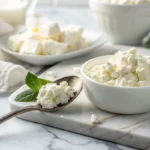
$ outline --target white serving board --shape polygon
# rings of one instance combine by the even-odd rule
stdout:
[[[20,118],[30,121],[50,126],[82,134],[89,136],[98,138],[129,146],[136,148],[150,150],[150,113],[141,114],[137,115],[119,115],[106,112],[96,108],[92,105],[88,99],[83,90],[79,97],[71,104],[65,108],[61,110],[54,112],[50,113],[46,113],[35,111],[37,112],[31,112],[21,115]],[[81,66],[85,61],[91,58],[96,57],[100,55],[111,54],[118,50],[122,50],[122,49],[126,50],[129,48],[125,46],[115,46],[107,45],[102,48],[99,48],[99,51],[95,51],[89,55],[74,59],[65,61],[58,64],[49,69],[55,71],[58,78],[65,76],[74,74],[73,67]],[[23,87],[11,95],[10,102],[10,106],[11,110],[15,110],[22,107],[32,104],[34,105],[36,103],[20,103],[16,102],[11,99],[17,95],[19,91],[24,89],[26,87]],[[91,114],[95,114],[103,123],[96,125],[91,124],[90,120]],[[146,50],[147,49],[138,48],[139,53],[149,54],[150,56],[150,51]],[[44,77],[45,73],[41,75]]]

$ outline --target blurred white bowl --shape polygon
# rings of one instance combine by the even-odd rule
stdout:
[[[150,87],[140,87],[136,88],[111,86],[99,83],[99,82],[93,80],[86,75],[86,71],[90,68],[97,64],[103,64],[111,56],[102,56],[90,60],[84,63],[81,68],[81,75],[82,75],[86,94],[91,102],[97,107],[103,110],[104,110],[115,113],[124,114],[131,114],[142,113],[150,111],[150,97],[149,95],[150,91]]]
[[[106,37],[113,43],[125,44],[129,44],[133,45],[135,44],[139,44],[144,36],[150,31],[150,4],[129,5],[117,5],[101,3],[100,0],[89,0],[89,4],[92,11],[94,17],[100,28]]]

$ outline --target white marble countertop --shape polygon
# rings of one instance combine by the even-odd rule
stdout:
[[[104,150],[134,150],[134,149],[104,141],[80,135],[65,131],[38,124],[26,121],[16,118],[13,119],[5,123],[0,125],[0,149],[3,150],[55,150]],[[0,117],[8,112],[9,112],[8,99],[7,95],[6,97],[1,97],[0,100],[1,103],[0,108]]]
[[[134,150],[131,148],[108,142],[99,140],[92,138],[80,135],[49,127],[38,124],[33,123],[19,119],[15,118],[5,123],[0,125],[0,149],[3,150],[38,150],[77,150],[75,149],[82,150]],[[81,9],[82,8],[77,9],[73,8],[69,9],[65,9],[61,8],[57,9],[53,8],[53,9],[47,7],[43,7],[38,9],[38,10],[44,14],[49,16],[52,20],[58,20],[63,23],[67,24],[72,23],[78,24],[97,30],[97,28],[94,22],[95,21],[91,21],[92,17],[90,12],[87,8]],[[4,97],[0,97],[0,103],[1,101],[0,110],[0,116],[4,115],[5,113],[9,112],[8,97],[8,96]]]

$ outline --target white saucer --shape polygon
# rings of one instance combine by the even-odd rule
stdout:
[[[106,41],[106,39],[102,36],[99,35],[101,34],[94,31],[86,30],[85,31],[83,35],[90,43],[90,46],[85,49],[73,51],[73,52],[66,53],[62,55],[56,55],[58,56],[52,55],[41,56],[33,55],[26,55],[20,54],[16,52],[10,50],[7,43],[8,41],[8,37],[13,34],[12,33],[4,36],[0,37],[0,49],[5,52],[11,55],[24,62],[34,65],[51,65],[57,62],[61,62],[60,61],[72,58],[79,56],[84,55],[90,52],[91,52],[97,47],[105,43]]]

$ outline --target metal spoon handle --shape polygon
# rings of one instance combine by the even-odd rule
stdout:
[[[27,112],[38,110],[40,110],[41,106],[39,105],[35,105],[37,106],[33,106],[20,109],[13,112],[11,112],[0,118],[0,124],[1,124],[6,121],[12,118]]]

